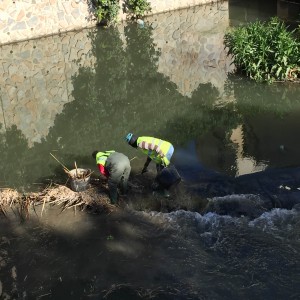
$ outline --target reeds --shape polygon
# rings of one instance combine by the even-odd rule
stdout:
[[[82,180],[86,181],[91,175],[94,172],[89,169],[85,169],[79,168],[77,166],[76,160],[74,163],[75,169],[71,170],[70,170],[62,163],[51,153],[49,154],[62,166],[64,171],[69,177],[70,178],[76,180]]]
[[[66,173],[69,173],[70,172],[68,168],[61,163],[51,152],[50,154],[63,168]]]
[[[8,209],[12,209],[16,214],[14,208],[17,208],[17,212],[22,220],[28,219],[30,216],[30,207],[35,211],[36,206],[42,205],[40,215],[42,216],[46,208],[46,204],[51,205],[59,206],[62,212],[68,209],[75,209],[84,210],[88,208],[93,211],[98,212],[110,212],[116,209],[116,207],[110,204],[109,196],[104,192],[99,192],[97,185],[85,191],[81,192],[75,192],[63,185],[56,185],[47,188],[41,192],[22,194],[12,189],[0,190],[0,211],[6,218],[8,215]]]

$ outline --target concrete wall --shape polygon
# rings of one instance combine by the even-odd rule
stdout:
[[[47,35],[94,26],[97,24],[93,14],[93,8],[91,7],[90,0],[4,0],[0,0],[0,44],[3,44],[40,37]],[[213,2],[217,0],[148,0],[151,4],[152,10],[151,14],[155,14],[171,10]],[[127,18],[120,9],[119,20]],[[122,7],[123,0],[120,0],[120,7]]]
[[[166,76],[177,85],[179,93],[190,98],[194,90],[198,88],[199,84],[210,83],[217,88],[221,95],[228,72],[233,70],[230,59],[228,59],[224,46],[223,40],[225,32],[229,25],[228,10],[228,2],[210,4],[208,5],[202,5],[186,10],[177,11],[179,13],[168,12],[161,14],[150,16],[146,19],[152,24],[153,29],[153,38],[157,48],[161,53],[159,58],[158,71]]]
[[[93,67],[95,60],[91,53],[91,41],[86,37],[87,33],[83,31],[63,33],[61,37],[57,35],[6,45],[0,46],[0,103],[1,107],[0,112],[0,133],[15,125],[28,139],[29,146],[32,146],[35,142],[39,142],[48,135],[49,130],[54,124],[56,115],[61,113],[65,104],[74,100],[72,96],[73,87],[71,77],[74,76],[80,67]]]
[[[96,58],[91,54],[92,42],[87,33],[94,28],[74,32],[70,32],[12,44],[3,45],[0,49],[0,117],[0,132],[15,125],[26,137],[30,146],[46,137],[55,120],[56,115],[61,113],[65,104],[74,100],[72,95],[73,87],[71,78],[76,75],[80,66],[89,67],[93,71]],[[161,53],[158,64],[158,71],[166,76],[177,85],[179,91],[182,95],[190,97],[199,84],[210,82],[222,93],[227,76],[232,67],[224,49],[223,42],[224,32],[229,24],[228,15],[228,2],[224,2],[221,7],[218,3],[175,11],[148,17],[154,28],[153,33],[153,42]],[[121,33],[124,24],[120,24]]]

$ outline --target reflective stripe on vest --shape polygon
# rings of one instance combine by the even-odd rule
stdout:
[[[96,163],[101,165],[105,167],[106,161],[109,156],[116,151],[110,150],[112,151],[99,152],[97,153],[96,158]]]
[[[168,142],[157,138],[149,137],[139,137],[137,141],[137,144],[139,148],[141,148],[142,152],[146,154],[148,156],[154,161],[159,164],[162,164],[163,160],[161,159],[167,154],[169,150],[172,145]],[[164,162],[168,165],[169,161],[165,159],[164,158]]]

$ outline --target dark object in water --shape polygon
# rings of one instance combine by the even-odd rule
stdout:
[[[177,170],[173,164],[171,164],[167,167],[166,167],[157,175],[156,180],[162,188],[167,189],[168,189],[172,186],[174,186],[178,184],[181,180],[181,176],[179,174]]]
[[[71,170],[69,171],[70,183],[71,189],[76,192],[85,191],[88,186],[90,180],[91,170],[87,169],[76,168],[76,169]]]

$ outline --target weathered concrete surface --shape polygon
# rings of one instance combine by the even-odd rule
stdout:
[[[93,13],[94,9],[91,4],[91,0],[77,0],[73,1],[63,0],[27,0],[23,1],[1,0],[0,5],[0,44],[10,43],[22,40],[26,40],[52,34],[94,26],[97,24]],[[151,14],[155,14],[181,8],[214,2],[217,0],[149,0],[152,8]],[[121,9],[124,1],[120,0],[120,7],[119,20],[124,20],[126,16]]]
[[[3,45],[0,49],[0,89],[0,131],[15,125],[27,138],[29,147],[47,137],[50,128],[54,125],[55,117],[62,111],[65,104],[74,100],[72,93],[73,89],[72,78],[81,66],[88,67],[93,71],[96,58],[92,54],[92,40],[86,35],[88,30],[71,32],[13,44]],[[215,4],[180,10],[149,17],[149,22],[153,24],[153,42],[161,52],[158,64],[158,71],[169,77],[178,87],[178,91],[186,96],[190,96],[195,89],[202,83],[211,82],[222,93],[227,74],[231,67],[223,45],[223,36],[228,24],[228,12],[227,1],[223,6]]]
[[[159,64],[158,71],[167,76],[170,80],[176,84],[180,93],[185,96],[190,97],[200,84],[210,83],[217,88],[221,95],[228,72],[233,71],[233,66],[224,49],[224,45],[223,40],[225,32],[229,25],[229,19],[228,2],[224,2],[217,4],[198,6],[188,10],[182,10],[175,14],[171,12],[152,16],[147,18],[154,28],[153,37],[158,50],[160,50]]]
[[[62,112],[64,104],[73,100],[72,94],[73,88],[71,76],[75,75],[80,67],[92,67],[94,59],[91,57],[91,41],[87,39],[84,31],[66,33],[62,36],[54,36],[7,45],[0,46],[0,84],[1,88],[0,92],[1,110],[0,122],[2,131],[15,125],[28,139],[29,146],[32,146],[34,142],[39,142],[47,136],[50,127],[53,126],[56,115]]]
[[[95,25],[92,12],[88,4],[88,1],[77,0],[73,1],[49,0],[29,1],[20,1],[2,0],[0,4],[0,36],[1,44],[30,39],[52,34],[58,33],[61,31],[67,31]]]

